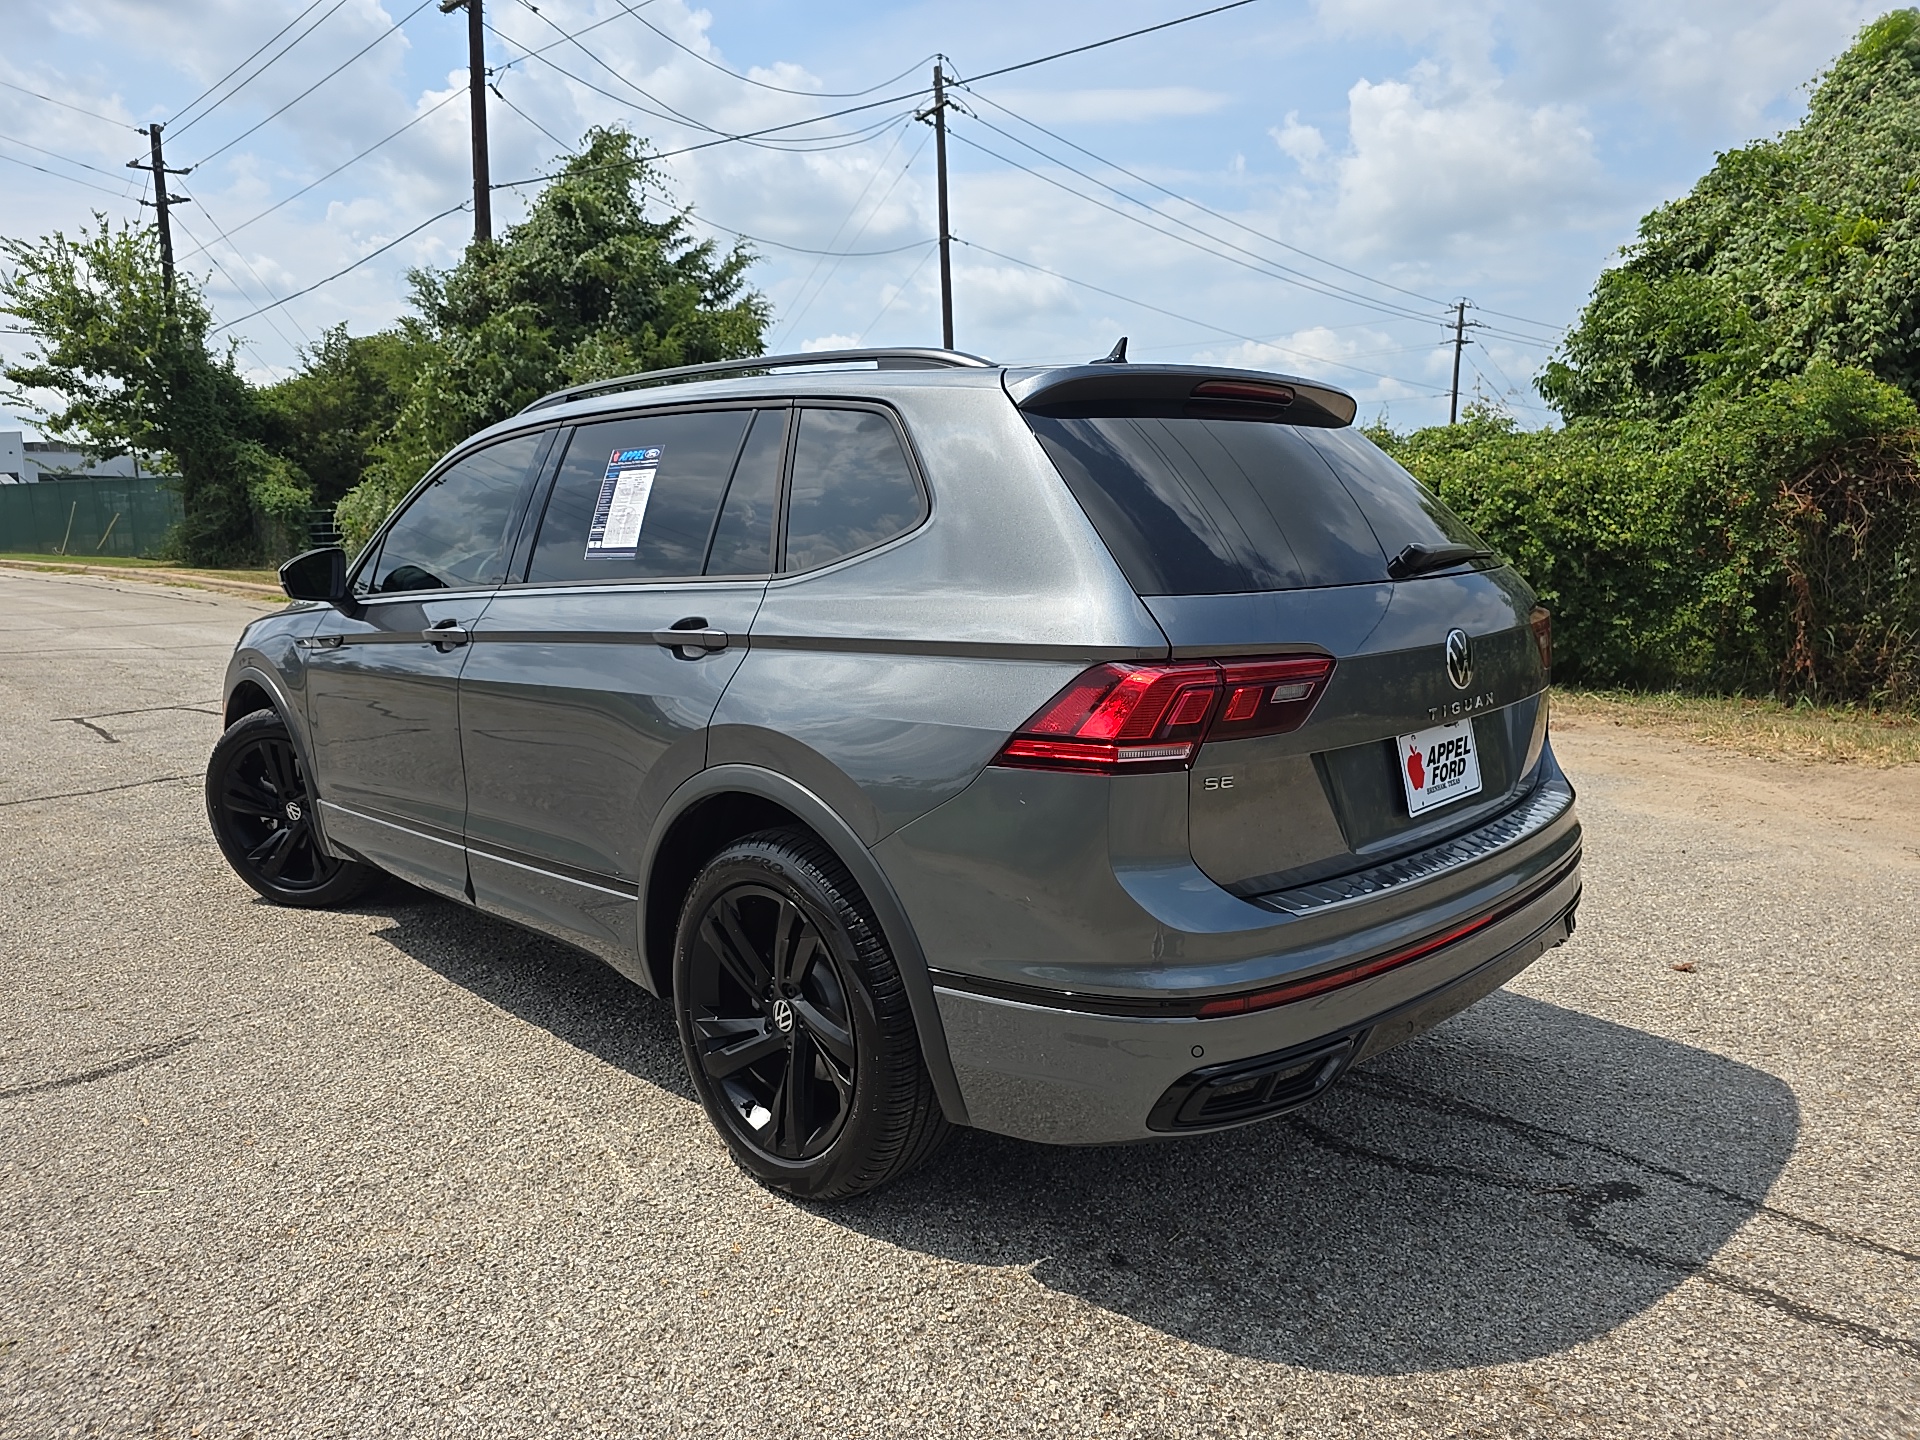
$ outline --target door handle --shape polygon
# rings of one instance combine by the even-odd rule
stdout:
[[[690,617],[676,622],[671,628],[651,632],[654,643],[674,651],[680,658],[695,658],[687,652],[713,652],[724,650],[731,640],[727,632],[709,627],[704,617]]]
[[[438,622],[422,632],[422,639],[432,644],[443,653],[470,643],[470,634],[456,619],[446,619]]]

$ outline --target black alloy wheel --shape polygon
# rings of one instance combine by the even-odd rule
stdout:
[[[206,776],[206,798],[211,825],[223,852],[237,874],[264,897],[283,904],[316,907],[342,903],[362,893],[377,873],[371,867],[333,856],[324,849],[314,826],[315,797],[292,739],[276,711],[250,713],[228,729],[214,748]]]
[[[861,892],[832,852],[806,832],[776,831],[748,837],[715,855],[697,878],[683,906],[675,946],[674,999],[684,1049],[695,1088],[738,1163],[762,1182],[797,1196],[824,1199],[861,1194],[905,1173],[931,1155],[949,1131],[928,1078],[898,970]]]
[[[785,1161],[801,1161],[824,1153],[838,1135],[853,1100],[857,1065],[846,984],[818,929],[791,897],[762,884],[742,883],[721,892],[708,903],[698,922],[691,1002],[699,1062],[710,1086],[722,1096],[745,1141]]]

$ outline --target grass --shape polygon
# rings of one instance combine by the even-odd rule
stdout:
[[[39,552],[0,552],[0,560],[23,561],[59,567],[103,567],[127,569],[162,569],[171,574],[200,576],[211,579],[230,579],[267,584],[278,584],[278,575],[275,569],[224,569],[181,567],[161,561],[138,557],[74,554],[65,556]]]
[[[1772,700],[1581,690],[1556,688],[1553,699],[1554,715],[1579,722],[1639,728],[1764,758],[1786,756],[1806,760],[1888,767],[1920,763],[1920,713],[1837,706],[1790,705]]]

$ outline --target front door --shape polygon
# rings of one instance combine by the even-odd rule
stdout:
[[[467,874],[461,836],[466,800],[458,721],[458,680],[468,658],[471,632],[503,577],[544,434],[503,441],[457,460],[414,496],[358,570],[354,602],[329,612],[306,644],[309,725],[319,795],[329,840],[422,887],[456,898],[467,898]]]
[[[731,408],[637,416],[585,425],[574,432],[554,479],[524,580],[501,589],[477,627],[461,683],[461,730],[468,784],[466,835],[475,901],[483,908],[561,935],[629,970],[638,958],[637,901],[642,853],[660,803],[706,763],[706,726],[743,655],[768,574],[786,422],[785,408]]]

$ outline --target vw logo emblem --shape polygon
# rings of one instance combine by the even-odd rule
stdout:
[[[303,812],[299,802],[286,802],[284,809],[287,819],[293,822],[302,820]]]
[[[794,1010],[786,998],[776,999],[772,1008],[772,1017],[775,1027],[782,1033],[790,1033],[794,1024]]]
[[[1472,682],[1473,670],[1470,641],[1468,636],[1463,630],[1456,628],[1449,631],[1444,644],[1444,657],[1448,677],[1456,689],[1466,690]]]

